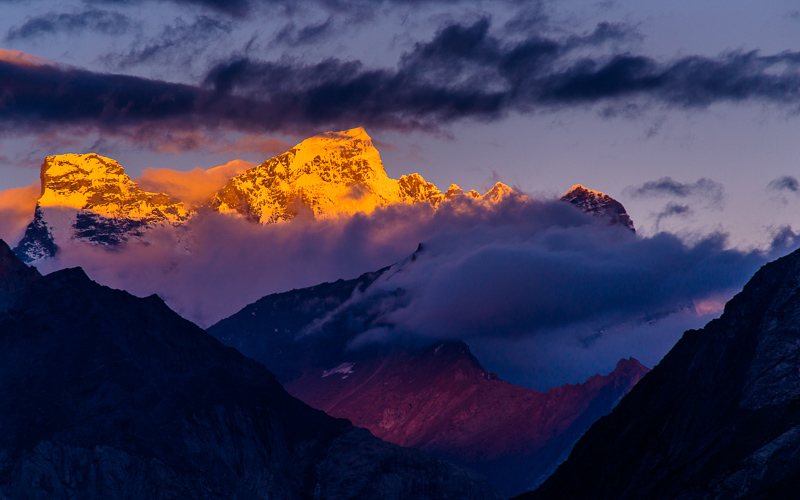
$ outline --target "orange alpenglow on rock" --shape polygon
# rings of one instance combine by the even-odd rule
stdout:
[[[141,236],[146,229],[162,225],[178,225],[184,223],[190,215],[183,203],[164,194],[145,192],[124,173],[124,169],[116,161],[94,154],[67,154],[47,157],[41,168],[41,194],[36,205],[34,217],[26,229],[25,235],[15,249],[15,253],[28,263],[55,256],[60,244],[73,239],[86,241],[106,246],[114,246],[132,237]]]
[[[306,206],[316,218],[325,218],[362,212],[371,212],[377,207],[397,203],[426,202],[436,207],[445,197],[436,186],[427,182],[418,174],[403,176],[398,180],[389,178],[384,169],[380,156],[371,139],[362,127],[340,132],[328,132],[305,140],[290,150],[263,163],[234,178],[212,199],[211,208],[223,212],[234,212],[256,222],[267,223],[291,219],[298,213],[299,206]]]
[[[42,166],[41,180],[42,190],[33,218],[14,253],[28,263],[55,256],[59,246],[70,240],[78,240],[112,247],[133,238],[141,239],[154,227],[183,225],[196,213],[195,206],[234,215],[262,224],[286,221],[304,213],[315,219],[349,216],[358,212],[370,213],[379,207],[395,204],[425,203],[435,209],[442,203],[464,196],[492,205],[517,192],[500,182],[482,197],[476,190],[466,193],[453,183],[445,194],[417,173],[394,179],[387,177],[378,151],[363,127],[345,131],[324,133],[305,140],[288,151],[257,166],[244,170],[242,161],[235,161],[207,171],[178,172],[165,169],[147,169],[141,179],[145,186],[169,192],[173,195],[146,192],[128,176],[116,161],[94,154],[68,154],[48,157]]]

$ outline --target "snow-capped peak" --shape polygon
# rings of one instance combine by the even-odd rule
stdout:
[[[290,150],[263,163],[234,178],[214,196],[210,204],[211,208],[223,212],[236,212],[252,220],[265,223],[287,220],[306,210],[316,218],[324,218],[357,212],[369,212],[385,204],[423,201],[435,206],[444,198],[438,188],[417,174],[402,177],[398,180],[389,178],[384,169],[380,156],[371,139],[362,127],[340,132],[326,132],[303,141]]]
[[[164,194],[145,192],[124,173],[124,169],[114,160],[94,154],[65,154],[47,157],[41,167],[42,192],[37,204],[33,221],[28,225],[25,235],[15,249],[15,253],[26,262],[32,262],[55,255],[60,245],[71,239],[83,240],[104,245],[114,245],[126,240],[132,235],[139,235],[152,226],[165,223],[180,224],[190,216],[183,204]]]
[[[47,157],[41,168],[42,193],[38,201],[39,207],[66,207],[82,210],[90,210],[99,215],[117,218],[121,217],[139,219],[152,217],[176,221],[184,219],[187,214],[182,204],[164,194],[146,193],[126,175],[123,168],[114,160],[94,154],[65,154]]]

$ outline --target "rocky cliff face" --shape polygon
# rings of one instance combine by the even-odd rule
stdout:
[[[145,192],[125,174],[123,169],[116,161],[93,154],[68,154],[47,157],[41,168],[42,193],[37,203],[33,221],[27,227],[25,235],[15,249],[15,253],[27,263],[55,256],[59,246],[72,239],[76,239],[106,246],[113,246],[133,237],[140,236],[149,229],[164,224],[180,224],[187,220],[189,214],[182,203],[163,194]]]
[[[92,283],[80,269],[66,269],[32,281],[15,296],[6,311],[0,311],[0,466],[0,498],[163,499],[183,498],[312,499],[497,498],[491,487],[471,473],[418,452],[382,442],[364,431],[309,407],[288,395],[262,365],[241,355],[175,314],[156,296],[142,299]],[[12,272],[21,264],[5,262],[0,277]]]
[[[568,461],[538,490],[525,499],[587,498],[604,499],[795,499],[800,483],[800,314],[800,250],[763,267],[726,306],[723,315],[698,331],[689,330],[668,354],[609,415],[593,426],[575,447]]]
[[[604,193],[592,190],[578,184],[569,189],[560,199],[567,202],[571,203],[584,212],[595,216],[607,218],[611,224],[618,224],[628,228],[635,232],[634,224],[632,220],[621,203]]]
[[[385,440],[425,451],[481,472],[508,495],[525,491],[537,485],[565,458],[574,442],[596,419],[608,413],[648,370],[634,360],[623,360],[612,374],[590,378],[585,384],[567,385],[542,393],[505,382],[483,368],[463,342],[445,341],[428,346],[406,345],[369,345],[353,350],[350,343],[360,332],[381,327],[374,316],[373,303],[350,300],[394,268],[351,279],[265,297],[211,328],[209,332],[276,371],[288,391],[310,405],[338,417],[346,418]],[[390,298],[402,303],[402,296]]]

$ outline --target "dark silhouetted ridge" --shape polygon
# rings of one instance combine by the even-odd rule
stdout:
[[[635,499],[795,499],[800,489],[800,250],[764,266],[726,306],[723,315],[700,330],[689,330],[664,359],[624,398],[610,415],[599,420],[575,446],[570,457],[536,492],[520,497],[527,500],[574,499],[584,498],[616,500]]]
[[[7,311],[0,313],[0,449],[0,498],[161,499],[308,499],[497,498],[490,485],[473,474],[415,451],[384,443],[363,430],[311,408],[287,394],[265,367],[220,343],[198,327],[175,314],[155,295],[143,299],[93,283],[79,268],[55,272],[26,285]]]

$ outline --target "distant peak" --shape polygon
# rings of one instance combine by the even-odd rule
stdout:
[[[608,218],[611,224],[620,224],[626,227],[635,233],[635,230],[633,222],[622,204],[607,194],[587,188],[580,184],[576,184],[560,197],[561,201],[569,202],[577,207],[585,213],[596,216],[600,216]]]
[[[484,199],[492,203],[496,203],[504,199],[508,196],[517,192],[514,189],[505,184],[501,182],[496,182],[496,184],[488,191],[483,195],[483,199]]]
[[[622,358],[617,364],[615,370],[611,373],[617,373],[627,371],[639,371],[645,373],[649,372],[651,370],[636,359],[632,357],[628,358]]]
[[[590,189],[580,184],[575,184],[566,192],[562,196],[562,198],[566,197],[572,194],[577,194],[581,193],[586,194],[592,194],[597,196],[608,197],[605,193]]]

